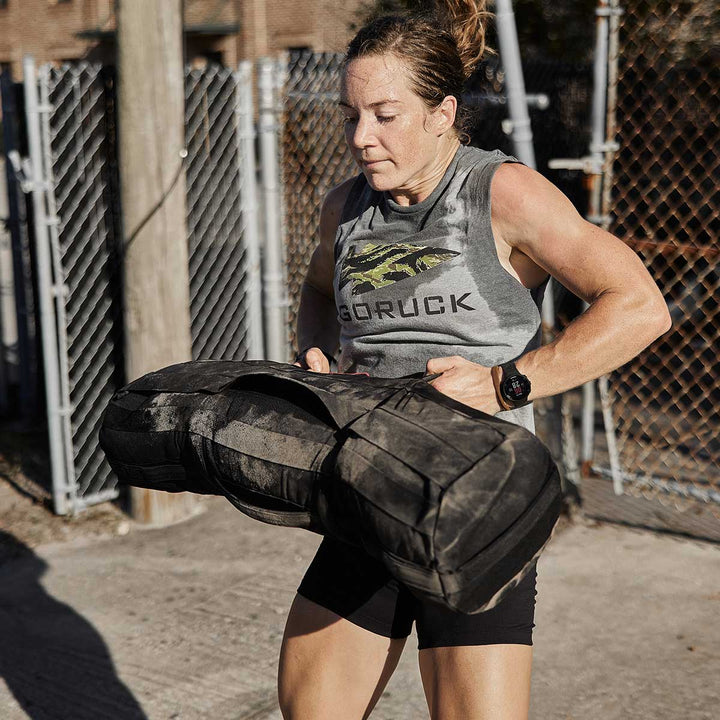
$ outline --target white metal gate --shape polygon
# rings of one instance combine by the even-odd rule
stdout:
[[[115,147],[114,80],[111,71],[87,62],[55,68],[44,66],[37,71],[29,58],[24,69],[39,290],[54,506],[61,515],[118,496],[117,482],[96,440],[102,413],[114,391],[124,383],[121,296],[121,256]],[[251,68],[245,63],[237,71],[216,67],[186,72],[187,213],[193,358],[238,359],[263,356],[263,345],[253,147]]]

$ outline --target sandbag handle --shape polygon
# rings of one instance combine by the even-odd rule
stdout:
[[[298,377],[293,377],[293,370],[301,370],[305,373],[311,373],[288,363],[288,368],[292,368],[291,372],[274,373],[266,368],[259,367],[253,370],[245,371],[227,383],[224,387],[228,388],[242,383],[247,379],[262,377],[269,379],[275,382],[286,382],[296,386],[300,391],[314,395],[317,400],[321,402],[336,424],[337,429],[347,426],[374,408],[375,404],[364,404],[357,398],[352,408],[346,403],[341,401],[338,396],[311,382],[306,383]]]
[[[408,379],[412,378],[413,382],[409,383],[406,387],[408,391],[418,385],[422,385],[430,383],[433,380],[441,376],[443,373],[435,373],[426,375],[419,373],[415,373],[410,375],[404,376],[403,379]]]

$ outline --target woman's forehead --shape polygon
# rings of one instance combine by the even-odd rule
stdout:
[[[352,105],[372,106],[387,102],[399,103],[411,101],[413,96],[419,99],[410,87],[407,71],[403,64],[392,55],[380,55],[355,58],[345,67],[341,80],[341,94],[340,105]]]

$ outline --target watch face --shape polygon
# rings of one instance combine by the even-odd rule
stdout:
[[[512,402],[525,401],[528,397],[531,389],[530,382],[524,375],[513,375],[504,379],[501,387],[503,396],[508,400]]]

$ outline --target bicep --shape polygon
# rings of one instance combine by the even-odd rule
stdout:
[[[491,182],[493,227],[498,229],[507,244],[525,254],[577,296],[589,303],[606,293],[619,293],[631,298],[662,298],[656,285],[640,258],[620,239],[583,219],[562,192],[538,173],[524,166],[507,164],[500,167]]]

